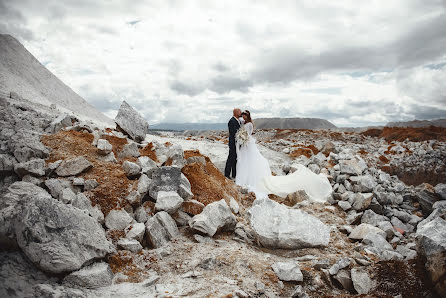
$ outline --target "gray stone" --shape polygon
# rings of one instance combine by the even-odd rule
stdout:
[[[374,178],[370,175],[366,175],[362,176],[356,176],[358,177],[353,176],[350,178],[355,184],[359,186],[360,193],[361,192],[371,192],[377,185],[377,184]]]
[[[405,259],[406,260],[411,260],[416,258],[417,257],[417,253],[416,251],[411,249],[406,246],[402,245],[398,245],[396,249],[397,252],[402,255]]]
[[[303,281],[303,275],[301,271],[297,262],[289,261],[291,262],[277,262],[273,264],[271,266],[273,270],[276,274],[279,279],[285,281],[294,281],[299,282]]]
[[[135,163],[128,161],[124,161],[124,164],[123,162],[122,167],[126,175],[129,177],[135,176],[139,174],[141,170],[141,168]]]
[[[204,207],[203,211],[199,214],[194,216],[189,223],[189,226],[193,229],[202,233],[204,233],[212,237],[217,231],[221,230],[234,231],[236,224],[236,219],[224,199],[216,202],[211,203]]]
[[[205,157],[201,156],[192,156],[188,158],[187,157],[186,163],[188,164],[197,163],[201,164],[206,165],[206,162]]]
[[[99,139],[97,142],[98,153],[101,155],[107,155],[112,152],[112,145],[110,144],[108,140],[104,139]]]
[[[407,233],[407,232],[411,232],[415,229],[414,228],[413,226],[404,224],[403,222],[396,217],[392,217],[391,222],[393,226],[398,228],[402,230]]]
[[[309,298],[310,296],[306,293],[301,285],[297,285],[294,289],[291,295],[292,298]]]
[[[14,167],[14,171],[21,177],[27,175],[27,174],[35,176],[40,177],[45,175],[45,166],[46,168],[45,161],[42,159],[33,159],[26,162],[20,163],[16,163]]]
[[[64,278],[63,283],[70,286],[95,289],[102,287],[109,286],[112,284],[113,276],[112,270],[110,268],[109,264],[103,262],[98,263],[94,263],[77,271],[71,273]]]
[[[172,214],[176,212],[181,206],[183,202],[183,199],[179,196],[177,192],[171,191],[159,191],[157,195],[155,207],[156,211],[165,211],[170,214]]]
[[[140,155],[140,153],[137,144],[133,142],[127,143],[129,144],[124,145],[122,151],[118,153],[118,157],[122,158],[135,157],[139,157]]]
[[[58,167],[55,171],[58,176],[66,177],[67,176],[74,176],[86,171],[93,167],[93,166],[88,160],[81,156],[79,157],[73,158],[68,160],[64,160]]]
[[[296,248],[328,246],[330,238],[330,228],[324,224],[318,219],[298,209],[292,209],[268,199],[256,200],[249,211],[250,224],[257,239],[263,246],[273,248],[298,249]]]
[[[181,184],[178,188],[178,194],[185,200],[191,200],[194,196],[190,188],[187,188],[187,186]]]
[[[109,212],[105,218],[105,224],[108,229],[112,229],[123,230],[129,225],[133,222],[133,218],[124,210],[122,209],[118,210],[114,209]]]
[[[375,233],[369,233],[364,236],[364,237],[362,241],[363,244],[369,245],[383,251],[386,250],[393,250],[392,246],[387,242],[385,237],[381,234]]]
[[[134,141],[140,142],[144,140],[146,135],[148,132],[149,126],[146,120],[125,101],[123,101],[117,115],[115,119],[116,124],[131,137]]]
[[[157,168],[157,166],[155,162],[153,160],[146,156],[143,156],[139,157],[136,163],[142,168],[142,172],[150,177],[151,177],[152,173],[153,170]]]
[[[373,197],[373,193],[356,193],[354,196],[353,201],[352,208],[358,211],[362,211],[368,208],[371,202]]]
[[[353,268],[351,271],[351,277],[353,284],[354,289],[355,289],[358,294],[367,294],[372,290],[374,286],[374,282],[370,279],[368,272],[364,269],[360,268]]]
[[[131,191],[128,196],[127,194],[126,200],[133,206],[137,206],[136,207],[141,205],[141,196],[138,191],[134,190],[135,191]]]
[[[71,201],[71,203],[73,206],[82,210],[86,210],[89,214],[101,224],[105,223],[104,222],[104,216],[101,210],[100,209],[99,205],[97,205],[93,207],[90,200],[82,193],[78,193],[80,194],[77,194],[76,198]]]
[[[53,197],[60,200],[60,198],[62,195],[63,190],[70,187],[70,185],[69,181],[64,180],[60,179],[48,179],[45,181],[45,185],[49,190],[50,192]]]
[[[12,156],[8,154],[0,154],[0,173],[14,172],[14,167],[17,162],[15,158]]]
[[[349,238],[355,240],[361,240],[369,234],[376,234],[380,235],[384,238],[386,237],[386,233],[380,229],[369,224],[363,223],[358,226],[350,233]]]
[[[416,237],[418,254],[426,258],[426,262],[425,266],[431,280],[437,292],[440,296],[446,296],[446,266],[444,266],[446,263],[446,222],[442,217],[438,217],[427,223],[417,230]]]
[[[9,146],[15,157],[18,162],[24,162],[28,161],[32,159],[46,159],[49,155],[49,149],[43,145],[40,141],[40,137],[39,133],[30,130],[20,129],[14,134],[10,137],[9,142]]]
[[[59,273],[68,272],[80,269],[83,265],[97,259],[102,258],[107,254],[114,252],[114,246],[106,239],[104,231],[97,221],[82,211],[69,205],[66,205],[48,197],[37,196],[26,200],[21,213],[16,219],[15,232],[18,245],[31,261],[45,271],[53,273]]]
[[[118,240],[117,244],[120,249],[131,251],[131,252],[136,253],[140,252],[142,249],[142,247],[139,241],[134,239],[132,239],[122,238]]]
[[[72,201],[76,199],[76,194],[69,188],[64,188],[60,196],[59,197],[60,201],[66,204],[68,204],[72,202]]]
[[[78,177],[74,177],[72,181],[73,186],[84,186],[85,182],[86,181],[82,178]]]
[[[361,223],[366,223],[374,226],[377,227],[381,222],[385,221],[389,221],[388,218],[382,215],[379,215],[374,212],[371,210],[366,210],[363,215],[361,219]]]
[[[87,179],[89,180],[85,180],[84,187],[84,191],[89,191],[94,189],[99,186],[99,183],[94,179]]]
[[[136,221],[140,223],[144,223],[150,218],[150,214],[154,213],[154,208],[153,208],[147,204],[147,202],[141,206],[136,209],[134,214]]]
[[[238,214],[239,213],[239,209],[240,209],[239,205],[236,200],[232,197],[230,197],[229,202],[230,200],[229,206],[234,214]]]
[[[333,277],[342,287],[343,288],[351,292],[353,292],[354,289],[350,273],[348,270],[340,270],[338,273],[333,276]]]
[[[148,192],[150,188],[151,183],[151,179],[147,176],[148,175],[142,174],[139,179],[138,181],[137,190],[141,197],[144,197]]]
[[[148,240],[149,240],[153,247],[158,248],[163,246],[173,239],[177,237],[179,233],[178,229],[175,222],[172,218],[167,212],[161,211],[156,214],[152,217],[146,222],[146,236]]]
[[[394,229],[392,225],[389,221],[383,221],[379,223],[377,227],[382,230],[386,233],[386,238],[389,239],[393,236],[394,236]]]
[[[351,209],[351,204],[349,202],[345,201],[339,201],[338,204],[338,206],[344,210],[345,211],[347,211]]]
[[[363,212],[356,212],[355,210],[351,210],[348,215],[346,219],[347,223],[351,225],[354,225],[359,224],[363,214]]]
[[[37,186],[39,186],[43,185],[43,183],[44,179],[42,178],[35,177],[31,175],[26,175],[22,177],[22,181],[25,182],[31,183]]]
[[[62,114],[61,114],[51,122],[50,126],[51,128],[51,133],[56,133],[60,130],[64,128],[73,126],[74,124],[79,123],[79,121],[74,115]]]
[[[355,159],[345,160],[341,160],[339,161],[340,169],[341,174],[356,175],[362,175],[363,171],[367,168],[367,166],[364,161],[360,158],[356,157]]]
[[[103,161],[104,162],[117,163],[117,160],[113,152],[111,152],[105,156],[99,158],[99,160]]]
[[[440,183],[438,184],[434,187],[435,191],[440,197],[442,200],[446,200],[446,184],[444,183]]]
[[[185,212],[181,210],[179,210],[171,216],[173,217],[178,227],[179,226],[188,226],[189,221],[193,218]]]
[[[141,242],[143,239],[145,231],[145,227],[144,223],[135,223],[131,225],[130,225],[125,229],[126,237],[126,238],[131,239],[137,240],[137,241]]]
[[[334,265],[330,267],[329,271],[330,275],[334,275],[338,274],[339,270],[343,269],[347,267],[352,263],[352,259],[344,257],[345,258],[340,258]]]
[[[164,167],[156,168],[152,173],[152,182],[150,186],[149,194],[152,198],[156,198],[159,191],[178,191],[178,189],[181,184],[182,179],[181,178],[182,173],[180,168],[171,166],[166,166]]]
[[[328,259],[321,259],[323,260],[318,260],[313,264],[313,268],[317,270],[323,269],[327,269],[330,268],[330,260]]]
[[[432,209],[433,204],[439,200],[439,195],[435,193],[435,189],[430,185],[426,183],[423,183],[423,184],[417,187],[417,191],[415,195],[415,199],[419,202],[422,209],[425,214],[428,215],[433,211],[433,207]]]

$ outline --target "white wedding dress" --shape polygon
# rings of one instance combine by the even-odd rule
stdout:
[[[272,176],[268,161],[262,156],[257,147],[255,138],[252,137],[253,127],[252,123],[246,123],[244,126],[248,133],[249,137],[247,144],[242,146],[236,145],[237,152],[236,179],[236,184],[247,188],[255,193],[257,198],[266,198],[268,194],[274,194],[281,197],[285,197],[289,194],[300,190],[304,190],[312,201],[321,202],[325,202],[332,193],[332,187],[327,177],[323,174],[316,174],[303,165],[299,165],[296,171],[286,176]]]

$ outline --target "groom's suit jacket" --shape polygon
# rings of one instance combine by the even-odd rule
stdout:
[[[229,147],[234,149],[235,151],[235,136],[237,132],[240,127],[240,123],[239,122],[235,117],[231,117],[231,118],[228,123],[229,133]]]

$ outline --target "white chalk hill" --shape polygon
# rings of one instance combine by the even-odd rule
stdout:
[[[90,120],[103,126],[114,127],[114,122],[99,111],[76,93],[46,68],[18,41],[14,37],[4,34],[0,34],[0,89],[1,93],[15,92],[21,97],[33,102],[48,106],[55,104],[58,109],[63,112],[72,112],[77,116],[83,120]]]

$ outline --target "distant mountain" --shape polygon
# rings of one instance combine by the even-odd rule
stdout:
[[[435,120],[416,120],[404,122],[390,122],[385,125],[385,126],[390,127],[426,127],[431,126],[446,127],[446,119],[437,119]]]
[[[23,45],[10,35],[0,34],[0,92],[3,94],[16,93],[21,97],[30,101],[47,106],[54,104],[58,110],[69,113],[74,112],[75,115],[84,120],[90,120],[98,124],[106,126],[114,127],[114,122],[103,114],[77,94],[41,64]]]
[[[162,123],[158,124],[151,124],[150,127],[151,130],[172,130],[176,131],[193,130],[226,130],[227,128],[227,123]]]
[[[315,118],[261,118],[257,119],[254,119],[254,124],[257,129],[317,129],[336,129],[337,127],[333,124],[325,119]]]

